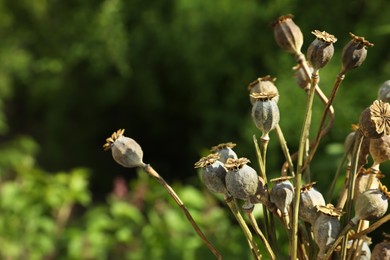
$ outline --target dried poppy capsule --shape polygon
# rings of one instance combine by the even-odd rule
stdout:
[[[257,174],[255,170],[251,167],[246,164],[250,161],[246,158],[242,158],[236,159],[229,158],[225,164],[225,166],[228,171],[225,178],[226,184],[227,189],[234,198],[249,201],[250,197],[256,193],[258,185],[259,179]]]
[[[269,132],[274,129],[279,122],[280,116],[279,109],[276,102],[272,100],[273,95],[261,93],[255,93],[250,96],[257,99],[252,108],[252,118],[257,128],[262,131],[262,139],[269,140]]]
[[[390,235],[385,233],[383,233],[384,240],[380,243],[376,245],[375,246],[372,252],[371,256],[371,260],[390,260]]]
[[[384,175],[377,170],[370,168],[366,170],[366,169],[362,168],[359,172],[356,179],[355,183],[354,192],[354,202],[357,202],[356,201],[360,194],[361,194],[366,191],[371,189],[375,189],[379,187],[380,180],[379,179],[384,177]]]
[[[319,205],[325,206],[325,201],[322,194],[312,186],[316,183],[314,182],[311,183],[306,185],[301,188],[301,196],[299,208],[299,217],[304,221],[308,222],[312,225],[313,225],[320,213],[317,210],[316,206],[321,206]]]
[[[389,102],[390,100],[390,80],[386,80],[381,86],[378,91],[378,100],[381,100],[385,102]]]
[[[369,151],[372,158],[374,162],[372,168],[379,170],[379,165],[384,162],[390,160],[390,135],[384,135],[379,138],[375,139],[372,139],[370,142]]]
[[[309,46],[307,52],[307,58],[314,70],[318,70],[326,65],[332,57],[334,52],[334,48],[333,45],[337,40],[334,35],[332,35],[324,31],[323,32],[316,30],[311,33],[317,37]]]
[[[317,244],[319,248],[318,257],[317,259],[322,259],[327,250],[328,250],[335,241],[340,231],[340,223],[339,219],[342,213],[341,211],[335,208],[330,204],[324,206],[317,206],[317,209],[320,213],[319,217],[318,217],[313,226],[313,231],[314,239]]]
[[[355,68],[359,67],[364,61],[365,60],[367,55],[367,51],[366,47],[371,47],[374,45],[362,37],[357,36],[351,33],[349,34],[352,38],[343,49],[342,54],[342,74],[344,74],[348,71]]]
[[[250,95],[254,93],[264,93],[274,95],[271,99],[275,101],[277,103],[279,99],[278,90],[274,83],[277,79],[268,75],[267,76],[261,77],[249,84],[248,89],[250,93]],[[251,96],[250,97],[250,101],[252,105],[256,102],[256,99]],[[273,94],[277,93],[276,94],[276,95]]]
[[[371,106],[367,108],[362,112],[360,116],[359,121],[360,128],[365,136],[369,138],[378,138],[384,135],[390,135],[390,107],[389,103],[379,100],[375,100]]]
[[[284,50],[291,53],[297,55],[301,54],[301,48],[303,44],[303,35],[299,27],[296,25],[292,19],[294,17],[291,15],[286,15],[278,18],[278,20],[273,23],[273,27],[275,39],[278,45]]]
[[[388,199],[390,198],[390,194],[387,190],[387,187],[379,183],[379,188],[367,190],[360,195],[357,199],[355,203],[355,217],[351,219],[351,223],[357,224],[359,220],[375,220],[383,216],[386,212],[388,208]]]
[[[218,160],[220,155],[216,154],[209,154],[208,156],[202,157],[199,161],[195,163],[195,168],[201,168],[202,177],[203,181],[206,186],[211,192],[227,194],[225,179],[227,171],[222,162]]]
[[[252,204],[256,204],[260,203],[265,205],[268,206],[270,205],[268,189],[263,178],[259,176],[258,175],[259,180],[257,189],[254,195],[250,197],[250,201]]]
[[[144,165],[143,161],[143,152],[139,144],[134,140],[123,135],[125,129],[121,129],[112,134],[108,139],[107,137],[106,142],[103,146],[104,150],[108,150],[111,149],[113,158],[116,162],[124,167],[130,167],[128,168],[136,167]]]
[[[289,180],[289,179],[293,178],[290,176],[283,176],[283,177],[272,179],[271,182],[275,182],[275,184],[272,188],[270,192],[270,201],[276,205],[276,206],[282,213],[283,218],[288,229],[289,227],[289,208],[292,202],[294,195],[294,190],[293,186]]]
[[[220,162],[225,163],[229,157],[230,158],[237,159],[237,157],[236,153],[231,149],[234,148],[236,145],[237,144],[230,142],[226,143],[222,143],[216,146],[214,146],[211,148],[211,152],[213,153],[217,153],[219,156],[219,161],[222,161]]]
[[[307,77],[306,73],[305,73],[303,68],[299,65],[297,65],[293,67],[293,68],[295,80],[298,86],[307,91],[310,89],[311,81],[311,79]],[[309,72],[311,73],[313,72],[313,68],[309,66]]]
[[[371,258],[371,251],[369,247],[369,246],[371,243],[371,238],[370,238],[366,236],[363,236],[359,238],[359,243],[355,243],[355,250],[356,248],[355,256],[352,258],[355,260],[370,260]],[[354,241],[349,239],[347,249],[350,250],[354,244]]]

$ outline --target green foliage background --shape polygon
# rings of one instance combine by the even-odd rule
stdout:
[[[390,76],[390,19],[390,4],[385,0],[328,1],[288,0],[264,1],[194,0],[140,1],[107,0],[103,1],[0,0],[0,232],[1,256],[13,259],[51,257],[62,255],[83,259],[125,256],[130,259],[141,259],[145,256],[164,259],[189,259],[208,254],[182,219],[183,226],[167,223],[182,216],[159,189],[137,175],[135,170],[127,170],[115,164],[108,153],[103,153],[101,148],[106,137],[119,128],[126,128],[126,135],[137,140],[144,149],[146,162],[150,163],[182,192],[192,192],[187,205],[199,203],[194,209],[215,242],[234,258],[248,253],[241,235],[229,221],[229,214],[202,186],[193,164],[215,144],[231,141],[237,143],[237,153],[255,162],[252,134],[260,134],[251,121],[247,85],[258,77],[269,74],[276,77],[280,95],[281,126],[285,133],[291,151],[296,151],[305,107],[305,94],[295,85],[291,69],[295,65],[293,57],[276,47],[270,23],[281,15],[292,12],[305,37],[304,51],[313,38],[310,32],[315,29],[325,30],[338,37],[334,59],[321,72],[321,87],[328,94],[339,70],[342,47],[349,41],[349,32],[364,36],[375,44],[362,67],[348,74],[335,100],[336,122],[333,131],[324,139],[312,166],[313,178],[319,181],[319,189],[325,192],[341,157],[344,137],[349,133],[351,124],[357,122],[361,111],[376,98],[377,89]],[[275,136],[271,135],[268,169],[270,177],[276,177],[284,159]],[[121,175],[133,184],[125,199],[113,199],[111,192],[113,180]],[[141,198],[143,206],[133,203],[134,189],[146,183],[150,192]],[[181,244],[177,238],[165,239],[166,232],[174,228],[181,229],[171,233],[185,236],[188,242]],[[316,99],[313,125],[317,124],[322,106]],[[156,207],[164,213],[165,219],[159,217]],[[165,248],[175,248],[172,256]],[[385,164],[382,168],[385,174],[389,167]],[[390,185],[388,176],[384,183]]]

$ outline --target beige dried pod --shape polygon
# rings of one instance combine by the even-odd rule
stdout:
[[[270,192],[270,201],[275,204],[278,209],[282,212],[282,216],[286,225],[287,228],[289,228],[289,209],[294,197],[294,188],[290,181],[293,177],[289,176],[284,176],[279,178],[271,179],[270,181],[275,183]]]
[[[332,245],[334,243],[340,232],[340,223],[339,219],[342,214],[341,210],[334,208],[333,204],[329,204],[325,206],[317,206],[317,209],[320,213],[319,217],[318,217],[313,226],[313,231],[314,239],[319,248],[317,259],[323,259],[326,252]]]
[[[389,160],[390,160],[390,135],[384,135],[378,138],[374,139],[373,138],[370,142],[369,151],[371,156],[373,160],[373,163],[372,168],[379,170],[379,168],[380,164]]]
[[[375,246],[373,249],[371,256],[371,260],[390,260],[390,234],[383,233],[383,236],[384,238],[382,242],[375,245]]]
[[[293,67],[294,75],[295,80],[298,86],[305,90],[307,92],[309,91],[311,83],[311,79],[310,77],[308,78],[304,70],[300,64],[297,65]],[[310,74],[311,73],[313,72],[313,68],[310,66],[308,66]]]
[[[359,220],[370,220],[368,221],[376,220],[382,217],[386,212],[388,208],[388,199],[390,198],[390,194],[387,190],[387,187],[379,183],[379,187],[374,189],[367,190],[361,194],[357,198],[355,204],[355,216],[351,220],[352,224],[357,224]]]
[[[378,91],[378,100],[382,100],[384,102],[389,102],[390,100],[390,80],[387,80],[381,85]]]
[[[349,239],[347,249],[350,250],[355,243],[355,254],[353,258],[355,260],[370,260],[371,256],[371,251],[369,246],[371,243],[371,238],[370,238],[366,236],[362,236],[359,240],[359,242],[360,243],[356,244],[356,241],[350,240]]]
[[[328,63],[332,57],[334,53],[334,48],[333,44],[338,40],[335,36],[324,31],[315,30],[311,33],[317,37],[309,46],[307,52],[307,58],[309,63],[315,71],[320,69],[324,67]]]
[[[226,170],[227,168],[227,173],[225,178],[226,184],[227,189],[234,198],[249,201],[250,197],[255,195],[258,186],[259,180],[258,176],[255,170],[251,167],[246,164],[250,162],[247,158],[243,158],[235,159],[229,158],[225,164]]]
[[[377,170],[372,168],[366,169],[362,168],[358,173],[356,178],[354,190],[354,202],[356,202],[356,200],[359,196],[361,194],[367,190],[379,188],[380,178],[384,178],[384,176],[381,172]]]
[[[272,100],[273,95],[271,95],[260,93],[255,93],[250,95],[257,100],[252,107],[252,118],[257,128],[261,130],[262,134],[261,138],[264,140],[269,140],[269,132],[273,130],[280,121],[280,114],[278,106],[276,102]]]
[[[344,74],[348,71],[355,68],[359,67],[363,63],[366,58],[367,54],[367,47],[371,47],[375,44],[373,44],[368,41],[364,39],[364,37],[357,36],[352,33],[350,33],[351,38],[352,38],[344,47],[342,53],[342,74]]]
[[[225,180],[226,175],[227,171],[222,162],[218,160],[219,158],[219,154],[209,154],[208,156],[202,157],[199,161],[195,163],[195,168],[200,168],[202,175],[202,179],[205,185],[211,192],[218,193],[227,194],[227,190]]]
[[[313,185],[317,182],[313,182],[306,185],[304,185],[301,189],[301,195],[299,209],[299,216],[302,220],[311,224],[312,225],[314,225],[314,223],[320,214],[317,209],[317,206],[325,206],[326,204],[322,194],[313,187]]]
[[[390,107],[389,103],[379,100],[375,100],[372,105],[364,110],[361,114],[359,120],[359,125],[365,137],[376,139],[384,135],[390,135]]]
[[[226,162],[228,158],[237,159],[237,155],[233,150],[233,149],[236,145],[235,143],[229,142],[227,143],[222,143],[212,147],[211,150],[212,153],[215,153],[219,155],[219,159],[217,159],[223,163],[227,163]]]
[[[291,53],[297,55],[301,54],[301,48],[303,44],[303,35],[299,27],[294,23],[292,15],[286,15],[280,17],[273,23],[274,35],[276,41],[279,46],[284,50]]]
[[[261,77],[254,81],[249,84],[248,88],[250,96],[250,101],[252,105],[256,102],[255,98],[251,96],[251,94],[256,93],[260,93],[269,94],[273,96],[271,99],[278,103],[279,99],[279,93],[277,88],[275,85],[276,78],[269,76],[271,75],[266,75],[268,76]]]
[[[125,130],[123,128],[112,134],[108,139],[107,137],[106,142],[103,146],[104,150],[108,150],[111,149],[114,160],[119,164],[124,167],[132,168],[141,166],[145,165],[142,160],[143,160],[143,153],[142,149],[138,143],[134,140],[130,138],[123,135]]]

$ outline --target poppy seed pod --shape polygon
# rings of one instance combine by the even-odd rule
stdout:
[[[333,55],[334,51],[334,47],[333,45],[337,40],[334,35],[332,35],[324,31],[323,32],[316,30],[312,32],[317,38],[309,45],[307,52],[307,58],[314,70],[318,70],[323,67],[329,62]]]
[[[359,120],[360,129],[361,129],[365,137],[376,139],[384,135],[390,135],[390,107],[389,103],[379,100],[375,100],[372,105],[364,110],[361,114]]]
[[[366,169],[362,168],[359,172],[356,179],[354,189],[354,201],[355,203],[358,197],[359,199],[359,195],[366,191],[366,190],[375,189],[379,187],[380,180],[378,179],[383,177],[383,174],[382,174],[378,171],[372,168]]]
[[[254,104],[252,108],[252,118],[257,128],[262,131],[262,139],[268,140],[269,138],[268,133],[276,127],[280,120],[280,116],[279,109],[276,102],[268,98],[260,93],[255,93],[250,96],[256,98],[256,102]]]
[[[125,130],[123,128],[112,134],[108,139],[107,137],[106,142],[103,146],[104,150],[108,150],[111,149],[113,158],[116,162],[124,167],[132,168],[142,166],[144,165],[143,161],[143,153],[142,149],[138,143],[134,140],[123,135]]]
[[[390,260],[390,235],[385,233],[383,233],[384,239],[382,242],[376,245],[375,246],[372,252],[371,256],[371,260]]]
[[[341,211],[335,208],[330,204],[324,206],[317,206],[317,209],[320,213],[319,217],[318,217],[313,226],[313,231],[314,239],[317,244],[319,248],[318,257],[317,259],[322,259],[327,250],[328,250],[335,241],[338,236],[340,232],[340,223],[339,218],[341,215]]]
[[[369,246],[371,243],[371,238],[370,238],[366,236],[362,236],[359,240],[359,241],[358,245],[356,242],[355,245],[356,253],[353,259],[356,260],[370,260],[371,258],[371,251],[369,247]],[[353,245],[354,245],[353,240],[349,240],[348,243],[347,249],[350,250],[351,250]]]
[[[277,44],[284,50],[290,53],[297,55],[301,54],[301,48],[303,44],[303,35],[300,29],[294,22],[292,19],[294,17],[291,15],[286,15],[278,18],[272,25],[274,32],[274,36]]]
[[[380,183],[378,188],[374,189],[367,190],[361,194],[360,194],[355,203],[355,217],[351,219],[351,223],[357,224],[359,220],[375,220],[383,216],[386,212],[388,208],[388,201],[390,194],[387,190],[386,186],[385,186]]]
[[[370,142],[369,151],[372,158],[374,162],[372,167],[378,169],[380,164],[389,160],[390,160],[390,135],[384,135],[379,138],[375,139],[372,139]]]
[[[234,148],[236,145],[237,144],[230,142],[226,143],[223,143],[216,146],[214,146],[211,148],[211,152],[219,155],[219,159],[217,159],[223,163],[225,163],[226,162],[228,158],[237,159],[237,157],[236,153],[231,149]]]
[[[261,203],[265,205],[269,205],[269,195],[267,185],[266,185],[264,180],[262,177],[258,176],[259,180],[257,189],[254,195],[250,197],[250,201],[252,204],[256,204]]]
[[[378,91],[378,100],[381,100],[385,102],[389,102],[390,100],[390,80],[387,80],[381,85]]]
[[[209,156],[203,157],[197,162],[195,164],[195,168],[200,168],[201,170],[203,182],[210,191],[216,193],[221,193],[226,194],[227,192],[225,180],[226,175],[227,171],[222,162],[218,160],[219,156],[216,154],[210,154]]]
[[[225,178],[226,184],[227,189],[232,196],[237,199],[246,200],[248,201],[250,197],[256,193],[258,185],[259,179],[257,174],[255,170],[246,164],[250,161],[246,158],[242,158],[236,159],[229,158],[225,164],[226,170],[227,168],[227,173]]]
[[[249,84],[248,89],[250,93],[250,101],[252,105],[256,102],[255,98],[251,96],[251,94],[256,93],[263,93],[272,95],[274,96],[270,99],[273,99],[277,104],[279,99],[278,90],[274,83],[277,79],[268,75],[267,76],[261,77]]]
[[[293,68],[295,80],[298,86],[307,91],[310,89],[311,81],[310,77],[308,78],[304,70],[300,65],[297,65],[293,67]],[[309,66],[309,72],[311,73],[313,72],[313,68]]]
[[[319,205],[325,206],[325,201],[322,194],[312,186],[316,183],[314,182],[311,183],[306,185],[301,188],[301,196],[299,208],[299,217],[304,221],[308,222],[312,225],[313,225],[320,213],[317,210],[316,206],[321,206]]]
[[[283,177],[272,179],[271,182],[275,182],[275,184],[272,188],[270,192],[270,201],[275,204],[278,209],[282,212],[283,218],[287,227],[289,227],[289,208],[291,204],[294,197],[294,190],[293,186],[289,180],[293,177],[289,176],[287,177]]]
[[[357,36],[351,33],[349,34],[352,38],[345,46],[343,49],[342,54],[342,74],[344,74],[348,71],[355,68],[359,67],[364,61],[365,60],[367,55],[367,51],[366,47],[371,47],[374,45],[362,37]]]

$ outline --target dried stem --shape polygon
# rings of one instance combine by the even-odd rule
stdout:
[[[141,167],[146,173],[155,179],[166,189],[170,196],[174,199],[177,204],[183,211],[185,215],[198,235],[206,245],[209,249],[216,257],[217,259],[221,260],[222,256],[219,252],[211,243],[206,237],[201,230],[187,209],[184,204],[176,193],[168,183],[148,164],[143,164]]]
[[[286,140],[285,141],[284,135],[281,129],[279,124],[277,124],[275,129],[281,145],[282,150],[286,159],[287,165],[288,163],[288,167],[292,176],[295,176],[294,166],[289,151]],[[284,175],[283,173],[282,175]]]
[[[359,239],[359,238],[372,232],[388,221],[390,221],[390,214],[387,214],[387,215],[383,217],[371,225],[366,229],[362,230],[362,231],[355,234],[350,237],[353,239]]]

